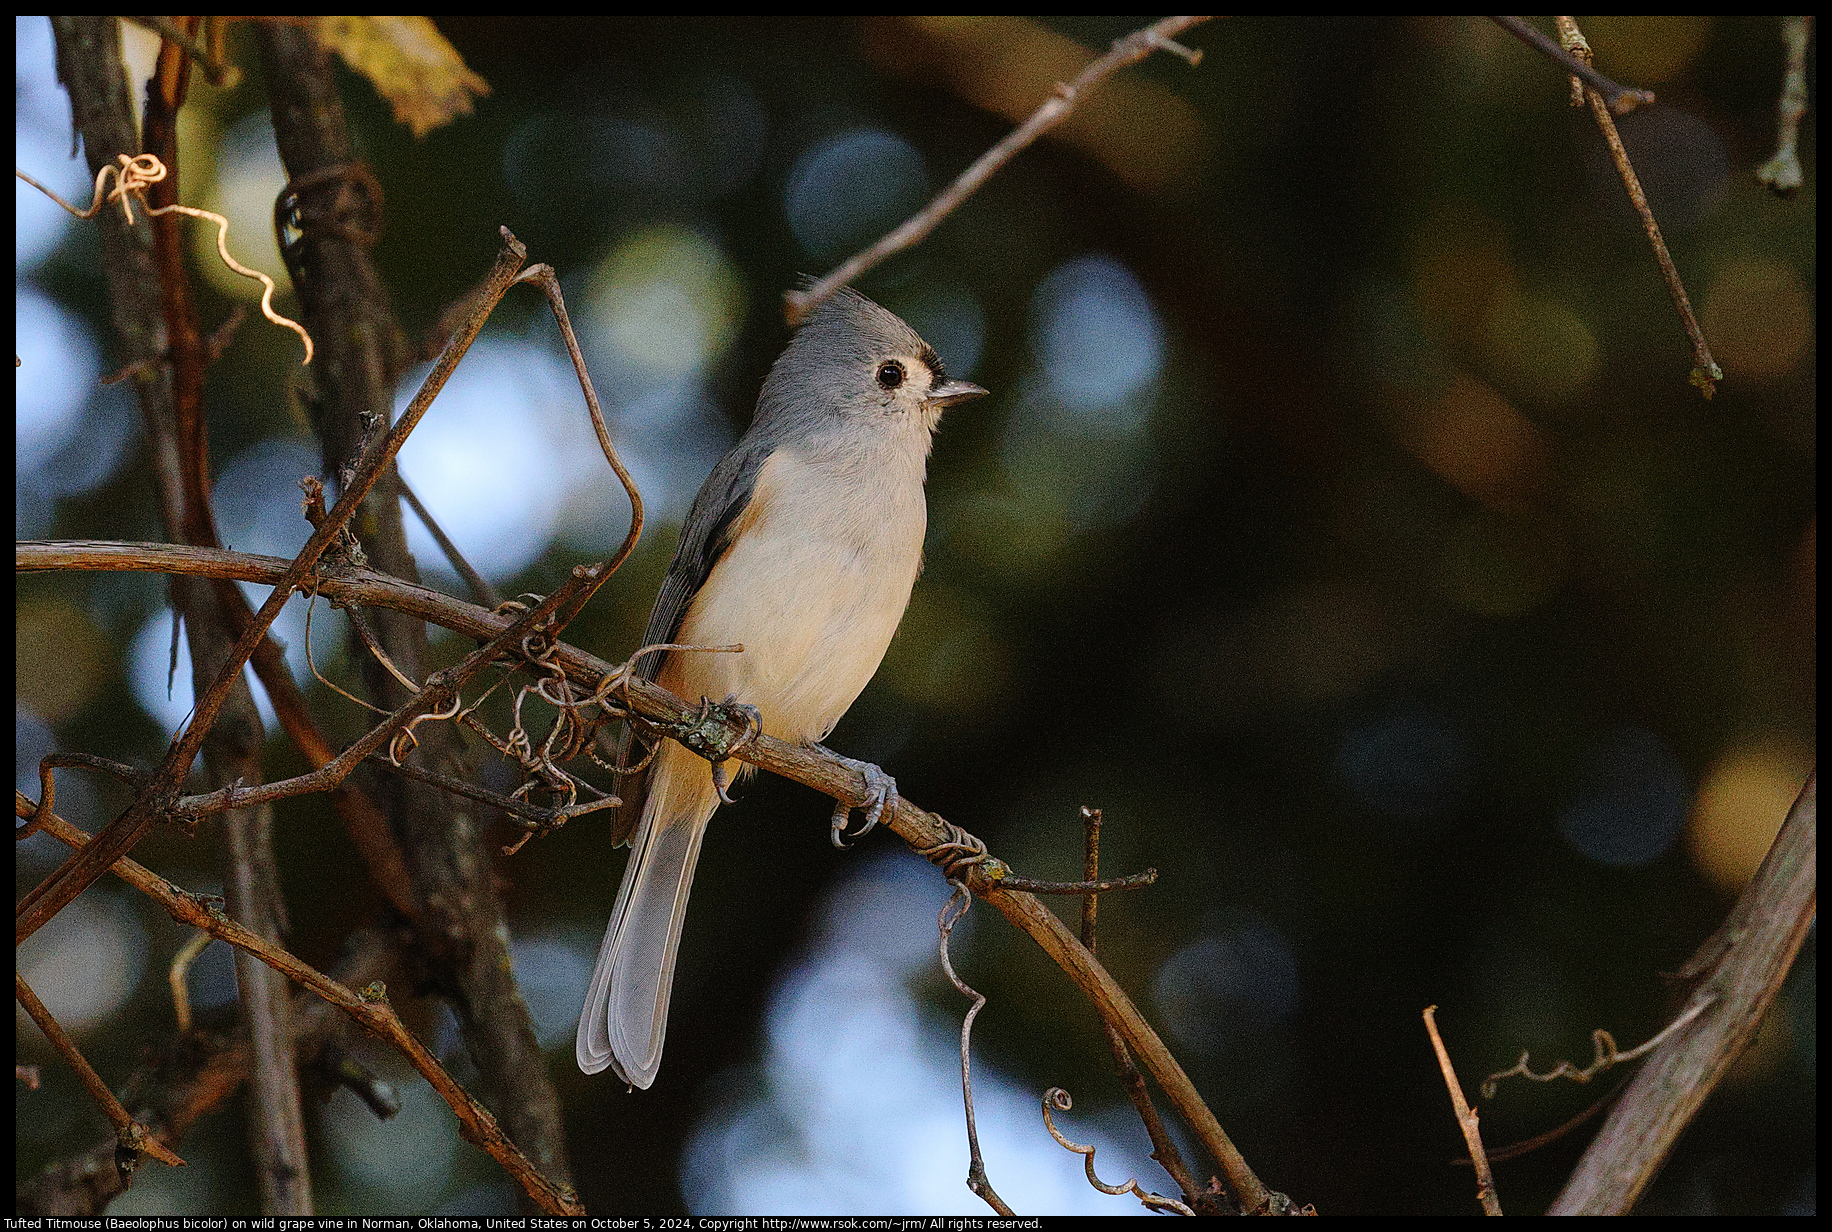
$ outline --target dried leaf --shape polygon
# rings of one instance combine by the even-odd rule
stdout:
[[[429,18],[417,16],[320,17],[316,34],[322,44],[336,52],[352,70],[366,78],[392,106],[395,118],[408,126],[417,138],[459,116],[471,113],[473,98],[489,95],[488,83],[469,69]]]

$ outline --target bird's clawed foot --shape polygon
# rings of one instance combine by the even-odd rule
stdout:
[[[756,706],[739,702],[733,694],[718,706],[702,696],[699,717],[701,723],[716,710],[734,712],[745,720],[746,727],[736,738],[711,749],[692,746],[710,761],[712,777],[716,792],[723,803],[730,804],[734,802],[728,793],[730,778],[725,764],[730,754],[755,740],[762,731],[761,713]]]
[[[816,743],[812,747],[835,758],[848,768],[862,774],[869,797],[860,807],[865,811],[865,824],[849,837],[854,841],[878,825],[886,808],[897,800],[898,792],[895,780],[875,764],[845,757],[822,745]],[[846,829],[853,806],[837,798],[831,821],[830,839],[836,848],[844,849],[850,846]]]

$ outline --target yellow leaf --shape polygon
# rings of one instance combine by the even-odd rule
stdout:
[[[487,82],[471,70],[428,18],[416,16],[320,17],[316,36],[355,72],[366,78],[391,105],[396,119],[407,125],[417,137],[472,110],[472,99],[490,93]]]

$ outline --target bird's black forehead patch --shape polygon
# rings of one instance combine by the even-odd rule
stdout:
[[[940,384],[946,380],[944,365],[940,357],[926,342],[917,355],[929,370],[932,376],[932,384]]]

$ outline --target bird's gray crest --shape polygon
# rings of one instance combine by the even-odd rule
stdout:
[[[879,359],[902,356],[920,359],[940,381],[943,375],[941,360],[934,350],[901,318],[849,287],[843,287],[812,310],[766,378],[763,397],[771,398],[773,387],[814,369],[830,370],[837,367],[856,373],[862,391],[871,374],[869,365]]]

